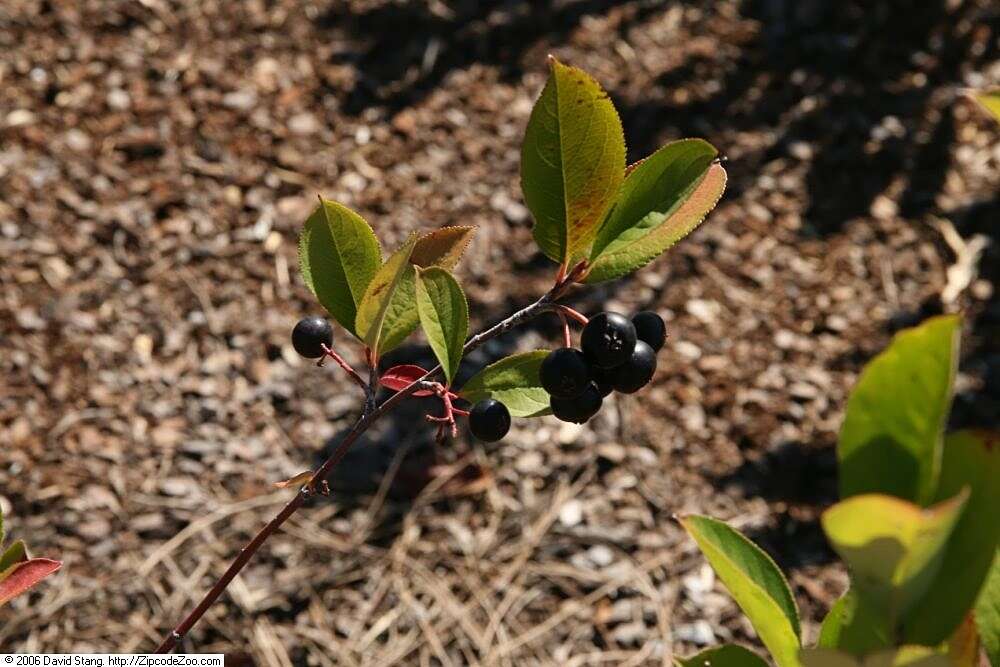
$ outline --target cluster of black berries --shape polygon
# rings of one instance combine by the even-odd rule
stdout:
[[[613,391],[631,394],[639,390],[652,379],[657,363],[656,354],[662,347],[667,336],[663,320],[654,312],[642,311],[630,320],[619,313],[604,312],[592,317],[584,328],[581,337],[581,350],[567,347],[554,350],[544,360],[540,369],[541,384],[550,395],[550,404],[554,415],[561,420],[583,424],[599,411],[604,398]]]
[[[469,413],[469,427],[474,436],[482,441],[494,442],[503,438],[509,430],[511,423],[511,416],[506,406],[500,401],[490,398],[475,403]],[[297,353],[307,358],[319,358],[326,354],[326,350],[332,347],[333,331],[329,322],[321,316],[309,316],[300,320],[292,330],[292,344]]]

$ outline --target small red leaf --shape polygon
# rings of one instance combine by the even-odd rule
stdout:
[[[14,565],[0,575],[4,577],[0,581],[0,605],[4,604],[14,597],[23,593],[49,575],[57,571],[62,566],[61,562],[43,558],[34,558]]]
[[[384,387],[397,392],[402,390],[415,381],[423,377],[428,372],[424,369],[415,365],[398,365],[387,370],[379,379],[379,384]],[[414,391],[413,396],[427,396],[434,395],[432,391],[424,389]]]

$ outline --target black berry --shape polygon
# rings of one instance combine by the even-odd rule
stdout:
[[[588,363],[582,352],[573,348],[566,347],[557,349],[549,353],[540,366],[539,375],[542,386],[552,396],[560,398],[572,398],[579,395],[586,389],[591,378]]]
[[[581,346],[587,359],[595,366],[607,369],[615,367],[625,362],[632,353],[637,339],[634,324],[623,315],[611,312],[604,312],[592,317],[581,333]]]
[[[310,316],[300,320],[295,326],[292,332],[292,343],[295,350],[305,358],[319,358],[325,354],[323,346],[332,347],[333,333],[331,325],[327,320],[319,316]]]
[[[613,375],[614,369],[603,369],[595,366],[591,366],[591,376],[599,391],[602,397],[607,397],[614,389],[614,382]]]
[[[664,345],[666,338],[666,327],[661,317],[656,313],[652,311],[643,311],[633,316],[632,321],[635,327],[638,339],[644,341],[655,351],[659,351]]]
[[[511,418],[507,407],[501,402],[491,398],[487,398],[475,403],[469,413],[469,424],[472,434],[481,441],[490,442],[498,441],[506,435],[511,425]]]
[[[579,396],[571,398],[558,398],[554,396],[550,398],[550,405],[554,415],[562,421],[583,424],[596,414],[602,405],[603,399],[596,383],[591,382]]]
[[[612,377],[615,390],[624,393],[634,393],[646,385],[652,378],[657,366],[656,352],[644,341],[638,341],[628,361],[612,370]]]

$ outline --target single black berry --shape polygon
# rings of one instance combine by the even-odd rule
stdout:
[[[586,357],[593,365],[603,368],[613,368],[625,362],[632,353],[637,339],[634,324],[623,315],[611,312],[603,312],[591,318],[581,333],[581,346]]]
[[[310,316],[302,319],[296,324],[292,332],[292,343],[295,350],[305,358],[318,358],[325,354],[323,346],[332,347],[333,333],[331,325],[327,320],[319,316]]]
[[[602,397],[607,397],[614,389],[614,382],[613,375],[614,369],[605,369],[595,366],[591,366],[591,376],[599,391]]]
[[[661,317],[656,313],[652,311],[643,311],[633,316],[632,321],[635,327],[638,339],[644,341],[655,351],[659,351],[664,345],[666,338],[666,327]]]
[[[591,382],[580,395],[572,398],[559,398],[554,396],[550,397],[550,405],[554,415],[562,421],[583,424],[597,413],[602,405],[603,399],[596,383]]]
[[[550,352],[543,361],[540,367],[539,375],[542,386],[551,396],[562,398],[572,398],[581,394],[590,382],[590,370],[587,361],[582,352],[574,348],[564,347]]]
[[[634,393],[646,385],[652,378],[657,366],[656,352],[644,341],[638,341],[628,361],[612,370],[614,389],[623,393]]]
[[[511,416],[506,406],[496,399],[488,398],[475,403],[469,412],[469,424],[471,432],[477,439],[487,442],[494,442],[503,438],[507,433],[511,424]]]

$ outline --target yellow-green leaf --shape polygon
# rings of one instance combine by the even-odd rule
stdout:
[[[989,571],[1000,537],[1000,521],[995,513],[1000,506],[1000,434],[977,431],[963,431],[946,435],[943,451],[942,468],[936,499],[940,501],[955,496],[965,488],[971,490],[968,502],[945,548],[944,558],[939,572],[929,590],[904,620],[903,639],[912,644],[935,645],[946,640],[963,621],[968,611],[972,607]]]
[[[721,164],[711,162],[706,166],[707,152],[712,146],[698,140],[687,140],[688,143],[671,144],[638,165],[629,175],[623,188],[622,212],[618,214],[618,207],[610,214],[616,225],[600,232],[592,266],[585,281],[591,283],[622,277],[646,265],[697,227],[718,202],[725,190],[727,175]]]
[[[550,414],[549,396],[540,383],[539,370],[542,362],[549,353],[549,350],[537,350],[513,355],[500,360],[484,368],[464,385],[459,393],[462,398],[473,403],[486,398],[493,398],[504,403],[513,417],[535,417]]]
[[[414,247],[410,260],[415,266],[426,268],[433,266],[437,266],[450,270],[457,265],[471,241],[476,229],[474,226],[449,226],[429,232],[419,237]]]
[[[1000,550],[994,553],[994,559],[989,573],[975,605],[974,616],[979,635],[984,649],[991,663],[995,667],[1000,666]]]
[[[996,120],[1000,122],[1000,89],[983,91],[972,91],[968,94],[973,99]]]
[[[416,306],[415,267],[427,268],[434,265],[451,271],[458,263],[469,244],[475,231],[475,227],[467,226],[451,226],[432,231],[419,237],[413,249],[410,259],[411,266],[407,268],[399,283],[386,313],[380,346],[381,353],[384,354],[400,345],[416,328],[419,322],[419,318]]]
[[[779,667],[794,667],[799,664],[800,628],[797,607],[785,577],[771,558],[742,534],[720,521],[706,517],[693,515],[680,518],[681,524],[696,542],[716,573],[749,620]]]
[[[684,192],[679,206],[663,215],[659,212],[652,212],[608,245],[595,260],[586,280],[589,284],[621,277],[627,275],[651,262],[698,226],[719,201],[726,186],[726,170],[719,164],[712,164],[697,183],[689,190]]]
[[[420,321],[429,343],[439,362],[449,385],[453,380],[462,358],[464,344],[468,333],[469,318],[467,301],[463,291],[453,276],[445,269],[438,267],[433,267],[426,269],[417,269],[416,280],[416,302]]]
[[[550,76],[530,116],[522,147],[521,182],[525,200],[535,220],[534,237],[545,255],[559,263],[570,264],[587,256],[595,236],[616,196],[624,176],[625,162],[625,145],[620,119],[607,93],[585,72],[550,58]]]
[[[375,274],[359,304],[356,320],[357,334],[373,352],[377,359],[380,352],[380,344],[386,313],[391,303],[397,287],[406,271],[411,268],[409,261],[417,237],[412,233],[400,248],[391,255]]]
[[[845,498],[862,493],[885,493],[926,505],[933,500],[939,477],[943,434],[951,404],[953,384],[956,370],[960,330],[960,317],[951,315],[932,318],[920,325],[897,334],[888,348],[867,365],[849,398],[838,445],[841,496]]]
[[[300,237],[299,250],[300,267],[304,281],[319,301],[343,327],[354,334],[357,308],[368,285],[381,263],[381,249],[372,229],[359,214],[334,201],[322,200],[307,220]]]
[[[684,658],[674,657],[674,667],[767,667],[768,663],[757,654],[744,647],[737,645],[723,645],[706,649],[692,656]]]
[[[835,551],[844,559],[851,573],[852,586],[865,604],[870,604],[889,620],[889,627],[894,628],[903,615],[925,594],[939,570],[943,559],[944,548],[958,521],[969,495],[967,488],[953,498],[927,509],[895,497],[877,494],[859,495],[840,502],[825,511],[821,518],[823,528]]]

